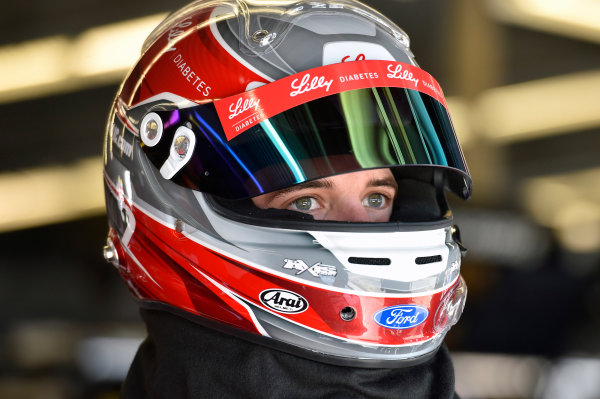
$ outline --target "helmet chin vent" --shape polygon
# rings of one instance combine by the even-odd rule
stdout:
[[[376,258],[354,257],[349,257],[348,260],[349,263],[356,264],[370,265],[379,266],[386,266],[391,264],[391,260],[388,258]]]
[[[414,262],[418,265],[422,265],[427,264],[434,263],[442,261],[442,256],[440,255],[434,255],[436,256],[417,257]]]

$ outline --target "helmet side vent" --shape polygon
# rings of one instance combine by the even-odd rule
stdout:
[[[349,257],[347,262],[354,264],[370,265],[377,266],[386,266],[391,264],[391,259],[387,258],[376,258],[356,257]]]
[[[418,265],[422,265],[427,264],[434,263],[442,261],[442,256],[441,255],[437,255],[433,256],[417,257],[414,262]]]

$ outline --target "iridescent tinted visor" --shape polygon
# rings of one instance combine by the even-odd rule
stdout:
[[[385,61],[363,61],[331,65],[303,72],[238,95],[195,107],[165,111],[156,111],[146,115],[140,126],[143,151],[166,179],[193,189],[231,199],[247,198],[327,176],[365,169],[388,167],[437,167],[445,171],[447,186],[460,197],[469,198],[471,190],[471,180],[439,87],[430,75],[416,67],[401,63]]]

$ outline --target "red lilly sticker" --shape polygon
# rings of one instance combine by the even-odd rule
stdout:
[[[228,140],[232,139],[246,130],[273,116],[299,105],[326,96],[352,90],[376,87],[397,87],[417,90],[434,98],[446,106],[442,90],[433,77],[423,70],[410,64],[390,61],[365,60],[361,61],[334,64],[323,66],[295,74],[246,92],[218,100],[214,102],[218,114]]]

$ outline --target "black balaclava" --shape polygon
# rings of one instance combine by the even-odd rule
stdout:
[[[402,398],[419,399],[423,398],[450,399],[458,398],[454,390],[454,372],[448,351],[444,345],[430,360],[415,366],[391,369],[362,368],[338,366],[310,360],[253,343],[200,325],[184,318],[162,310],[142,309],[141,313],[148,330],[148,336],[139,349],[122,389],[122,398],[232,398],[239,399],[292,398],[296,399],[333,398],[349,399],[358,398]]]

